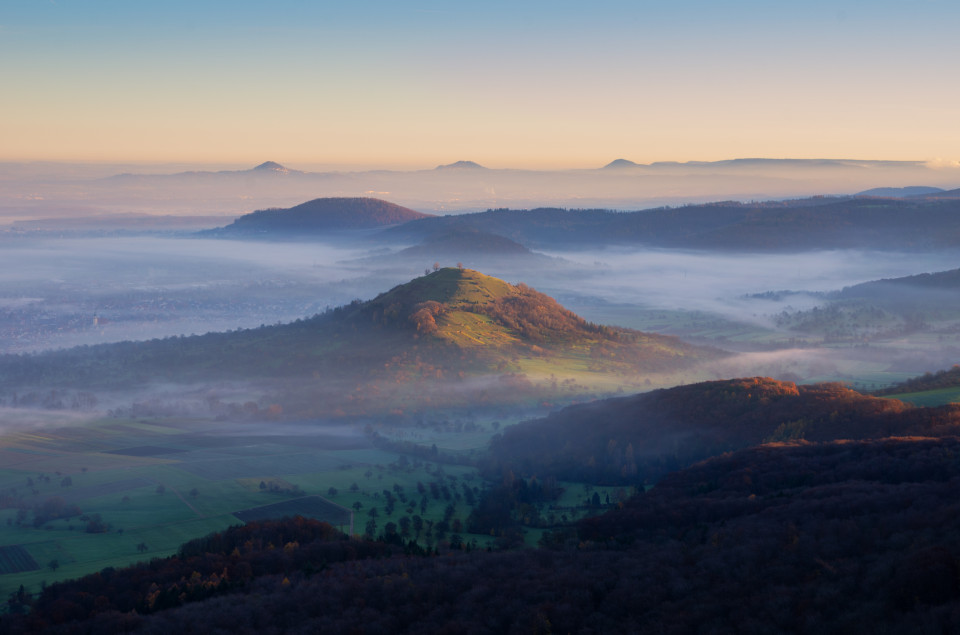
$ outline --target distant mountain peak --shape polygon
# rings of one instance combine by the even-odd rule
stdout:
[[[437,166],[436,170],[455,169],[486,169],[485,167],[472,161],[461,160],[450,164]]]
[[[288,173],[291,171],[289,169],[282,165],[273,161],[266,161],[252,169],[260,172],[267,171],[283,173]]]
[[[605,165],[603,169],[607,169],[628,168],[638,167],[641,165],[626,159],[621,158],[613,161]]]

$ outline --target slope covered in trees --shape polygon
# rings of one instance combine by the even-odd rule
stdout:
[[[908,435],[941,436],[960,432],[960,405],[935,408],[913,408],[899,401],[862,395],[839,384],[796,385],[767,378],[750,378],[701,383],[569,407],[545,418],[511,427],[492,443],[493,468],[510,469],[518,474],[606,484],[654,482],[669,472],[715,455],[767,442],[876,438]]]

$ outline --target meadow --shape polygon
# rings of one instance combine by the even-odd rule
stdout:
[[[522,419],[518,416],[476,421],[468,417],[438,418],[398,429],[372,422],[244,422],[173,418],[103,418],[7,431],[0,439],[0,593],[7,595],[22,585],[29,589],[110,567],[122,567],[138,561],[171,555],[186,541],[248,521],[298,514],[327,521],[352,534],[383,533],[389,523],[426,547],[457,536],[480,547],[492,543],[493,537],[466,534],[466,520],[485,487],[477,469],[461,462],[480,453],[494,434]],[[569,483],[563,496],[542,513],[571,520],[601,511],[587,504],[594,491],[618,501],[615,491]],[[406,455],[370,439],[374,429],[393,441],[411,442],[422,451]],[[527,543],[535,545],[543,530],[529,529]]]

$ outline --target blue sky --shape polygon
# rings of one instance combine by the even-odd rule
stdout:
[[[183,161],[242,164],[267,156],[290,163],[422,166],[466,158],[503,167],[587,166],[622,156],[636,161],[721,159],[742,156],[830,157],[929,160],[960,158],[960,126],[956,125],[960,92],[953,74],[960,3],[933,0],[862,2],[528,2],[520,3],[362,2],[132,2],[7,0],[0,9],[0,79],[3,83],[0,159]]]

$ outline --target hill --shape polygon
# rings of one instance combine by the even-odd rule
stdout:
[[[858,298],[868,298],[875,299],[892,297],[911,290],[919,292],[928,291],[940,291],[954,294],[960,290],[960,269],[931,273],[926,273],[910,276],[872,281],[844,288],[834,296],[845,299]]]
[[[873,342],[895,342],[911,334],[924,333],[937,337],[937,347],[924,352],[928,357],[917,354],[911,368],[916,369],[952,364],[957,357],[956,335],[960,326],[960,269],[869,281],[820,295],[825,303],[810,309],[783,312],[773,317],[777,326],[833,343],[845,342],[860,345]]]
[[[270,172],[283,174],[298,173],[299,171],[292,170],[280,164],[273,161],[267,161],[260,164],[253,168],[252,171],[257,172]]]
[[[366,302],[357,302],[305,320],[248,330],[150,341],[99,345],[33,355],[0,357],[0,383],[8,390],[64,388],[95,390],[133,388],[158,383],[204,386],[223,381],[248,382],[270,392],[286,411],[301,413],[368,413],[445,403],[491,404],[502,400],[567,398],[640,386],[642,382],[659,381],[658,375],[687,369],[699,361],[721,355],[719,351],[692,346],[675,338],[590,324],[546,296],[522,284],[516,286],[472,270],[447,267],[400,285]]]
[[[530,210],[493,209],[485,212],[418,220],[385,232],[382,238],[399,240],[422,239],[443,229],[466,228],[502,235],[534,248],[604,245],[641,245],[650,247],[722,250],[752,250],[774,252],[837,248],[859,248],[909,250],[950,248],[960,245],[960,200],[944,198],[914,199],[855,197],[814,197],[807,199],[745,203],[731,201],[629,212],[594,209],[539,208]]]
[[[767,378],[748,378],[701,383],[569,407],[540,420],[528,422],[507,429],[491,448],[496,461],[520,474],[606,484],[652,482],[671,471],[716,455],[764,443],[804,440],[816,442],[915,435],[934,436],[960,433],[960,405],[937,408],[913,408],[899,401],[867,396],[837,384],[796,385]]]
[[[603,167],[603,169],[616,169],[631,168],[640,167],[640,165],[632,161],[625,159],[620,158],[610,162]]]
[[[461,160],[450,164],[440,165],[434,169],[438,170],[486,170],[487,168],[475,162],[466,160]]]
[[[897,395],[945,390],[960,390],[960,365],[955,365],[948,369],[941,370],[934,373],[928,373],[905,381],[874,392],[877,395]]]
[[[498,276],[513,276],[513,272],[527,268],[551,266],[555,268],[569,263],[561,259],[533,252],[523,245],[506,237],[474,229],[453,227],[441,230],[427,237],[419,244],[404,248],[394,253],[363,258],[362,263],[377,266],[405,266],[414,270],[436,263],[459,263],[473,269],[479,269]]]
[[[397,255],[405,257],[410,256],[420,258],[425,257],[429,258],[434,254],[448,258],[461,255],[476,256],[521,256],[532,255],[531,251],[520,243],[502,236],[469,228],[452,228],[427,237],[421,244],[401,250]]]
[[[412,220],[423,219],[431,216],[383,200],[371,198],[319,198],[285,209],[268,209],[256,211],[238,218],[231,224],[219,229],[201,233],[206,236],[223,237],[292,237],[307,237],[331,231],[366,229],[401,224]]]

